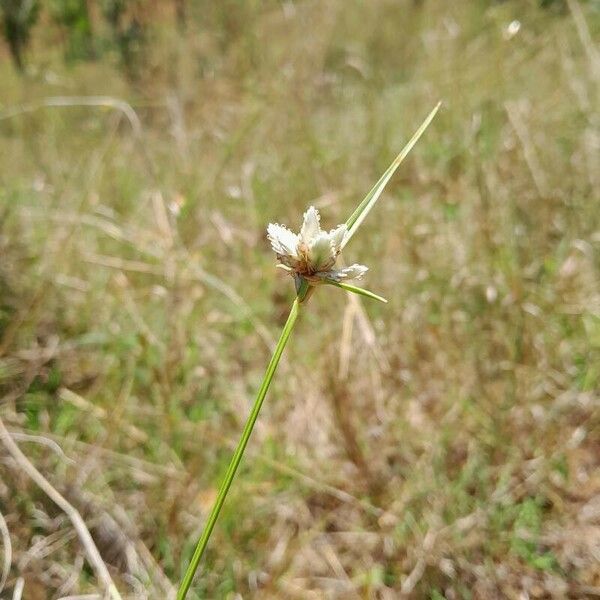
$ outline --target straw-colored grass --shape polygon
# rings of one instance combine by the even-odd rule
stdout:
[[[466,2],[351,1],[265,3],[224,0],[190,12],[187,32],[178,32],[168,10],[154,21],[146,68],[134,82],[120,75],[109,54],[100,62],[65,66],[52,30],[34,32],[27,77],[19,77],[6,59],[0,66],[0,416],[27,459],[81,516],[123,598],[162,598],[174,593],[209,512],[294,294],[292,280],[278,273],[264,233],[267,222],[295,223],[308,204],[318,206],[330,226],[343,222],[439,98],[445,105],[388,186],[344,256],[371,267],[364,284],[389,300],[385,306],[332,288],[313,296],[285,353],[196,580],[196,597],[220,599],[423,598],[590,598],[600,594],[600,458],[600,275],[598,13],[593,2]],[[34,600],[100,592],[100,584],[69,517],[24,473],[3,444],[0,448],[0,510],[11,540],[11,568],[4,593]]]

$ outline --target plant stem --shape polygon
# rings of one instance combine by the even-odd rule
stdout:
[[[225,500],[250,437],[282,354],[298,316],[300,303],[304,298],[308,289],[307,282],[303,281],[291,308],[289,315],[268,366],[251,411],[243,430],[240,440],[229,465],[215,502],[181,583],[176,596],[177,600],[184,600],[191,584]]]

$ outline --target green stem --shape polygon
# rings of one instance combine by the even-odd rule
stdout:
[[[225,500],[243,455],[282,354],[298,316],[300,303],[305,298],[309,285],[303,280],[291,308],[289,315],[268,366],[250,414],[247,420],[240,440],[229,465],[215,502],[181,583],[176,596],[177,600],[184,600],[188,592],[193,579]]]

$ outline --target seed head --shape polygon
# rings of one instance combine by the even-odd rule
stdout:
[[[330,282],[340,282],[352,279],[361,279],[368,269],[365,265],[354,264],[348,267],[335,269],[337,259],[341,252],[347,231],[346,225],[342,224],[328,232],[321,230],[319,212],[312,205],[304,214],[303,224],[298,235],[280,224],[269,224],[267,229],[268,238],[280,264],[278,266],[286,271],[296,279],[303,278],[313,285]]]

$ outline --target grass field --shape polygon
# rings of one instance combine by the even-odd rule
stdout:
[[[12,559],[3,597],[22,584],[24,600],[41,600],[102,592],[70,519],[29,476],[10,443],[11,438],[56,491],[81,513],[123,598],[168,598],[183,572],[207,516],[294,293],[291,279],[279,273],[265,235],[269,221],[297,227],[308,205],[318,206],[327,229],[344,221],[439,99],[443,108],[346,251],[346,260],[371,267],[364,285],[390,300],[384,306],[329,287],[316,291],[296,327],[190,596],[208,599],[464,599],[591,598],[600,596],[600,11],[597,2],[470,1],[346,0],[269,2],[227,0],[195,4],[183,32],[168,11],[152,22],[143,67],[138,77],[124,76],[114,57],[65,65],[58,37],[48,30],[34,32],[26,76],[17,75],[3,49],[0,64],[0,397],[0,505],[4,561]]]

